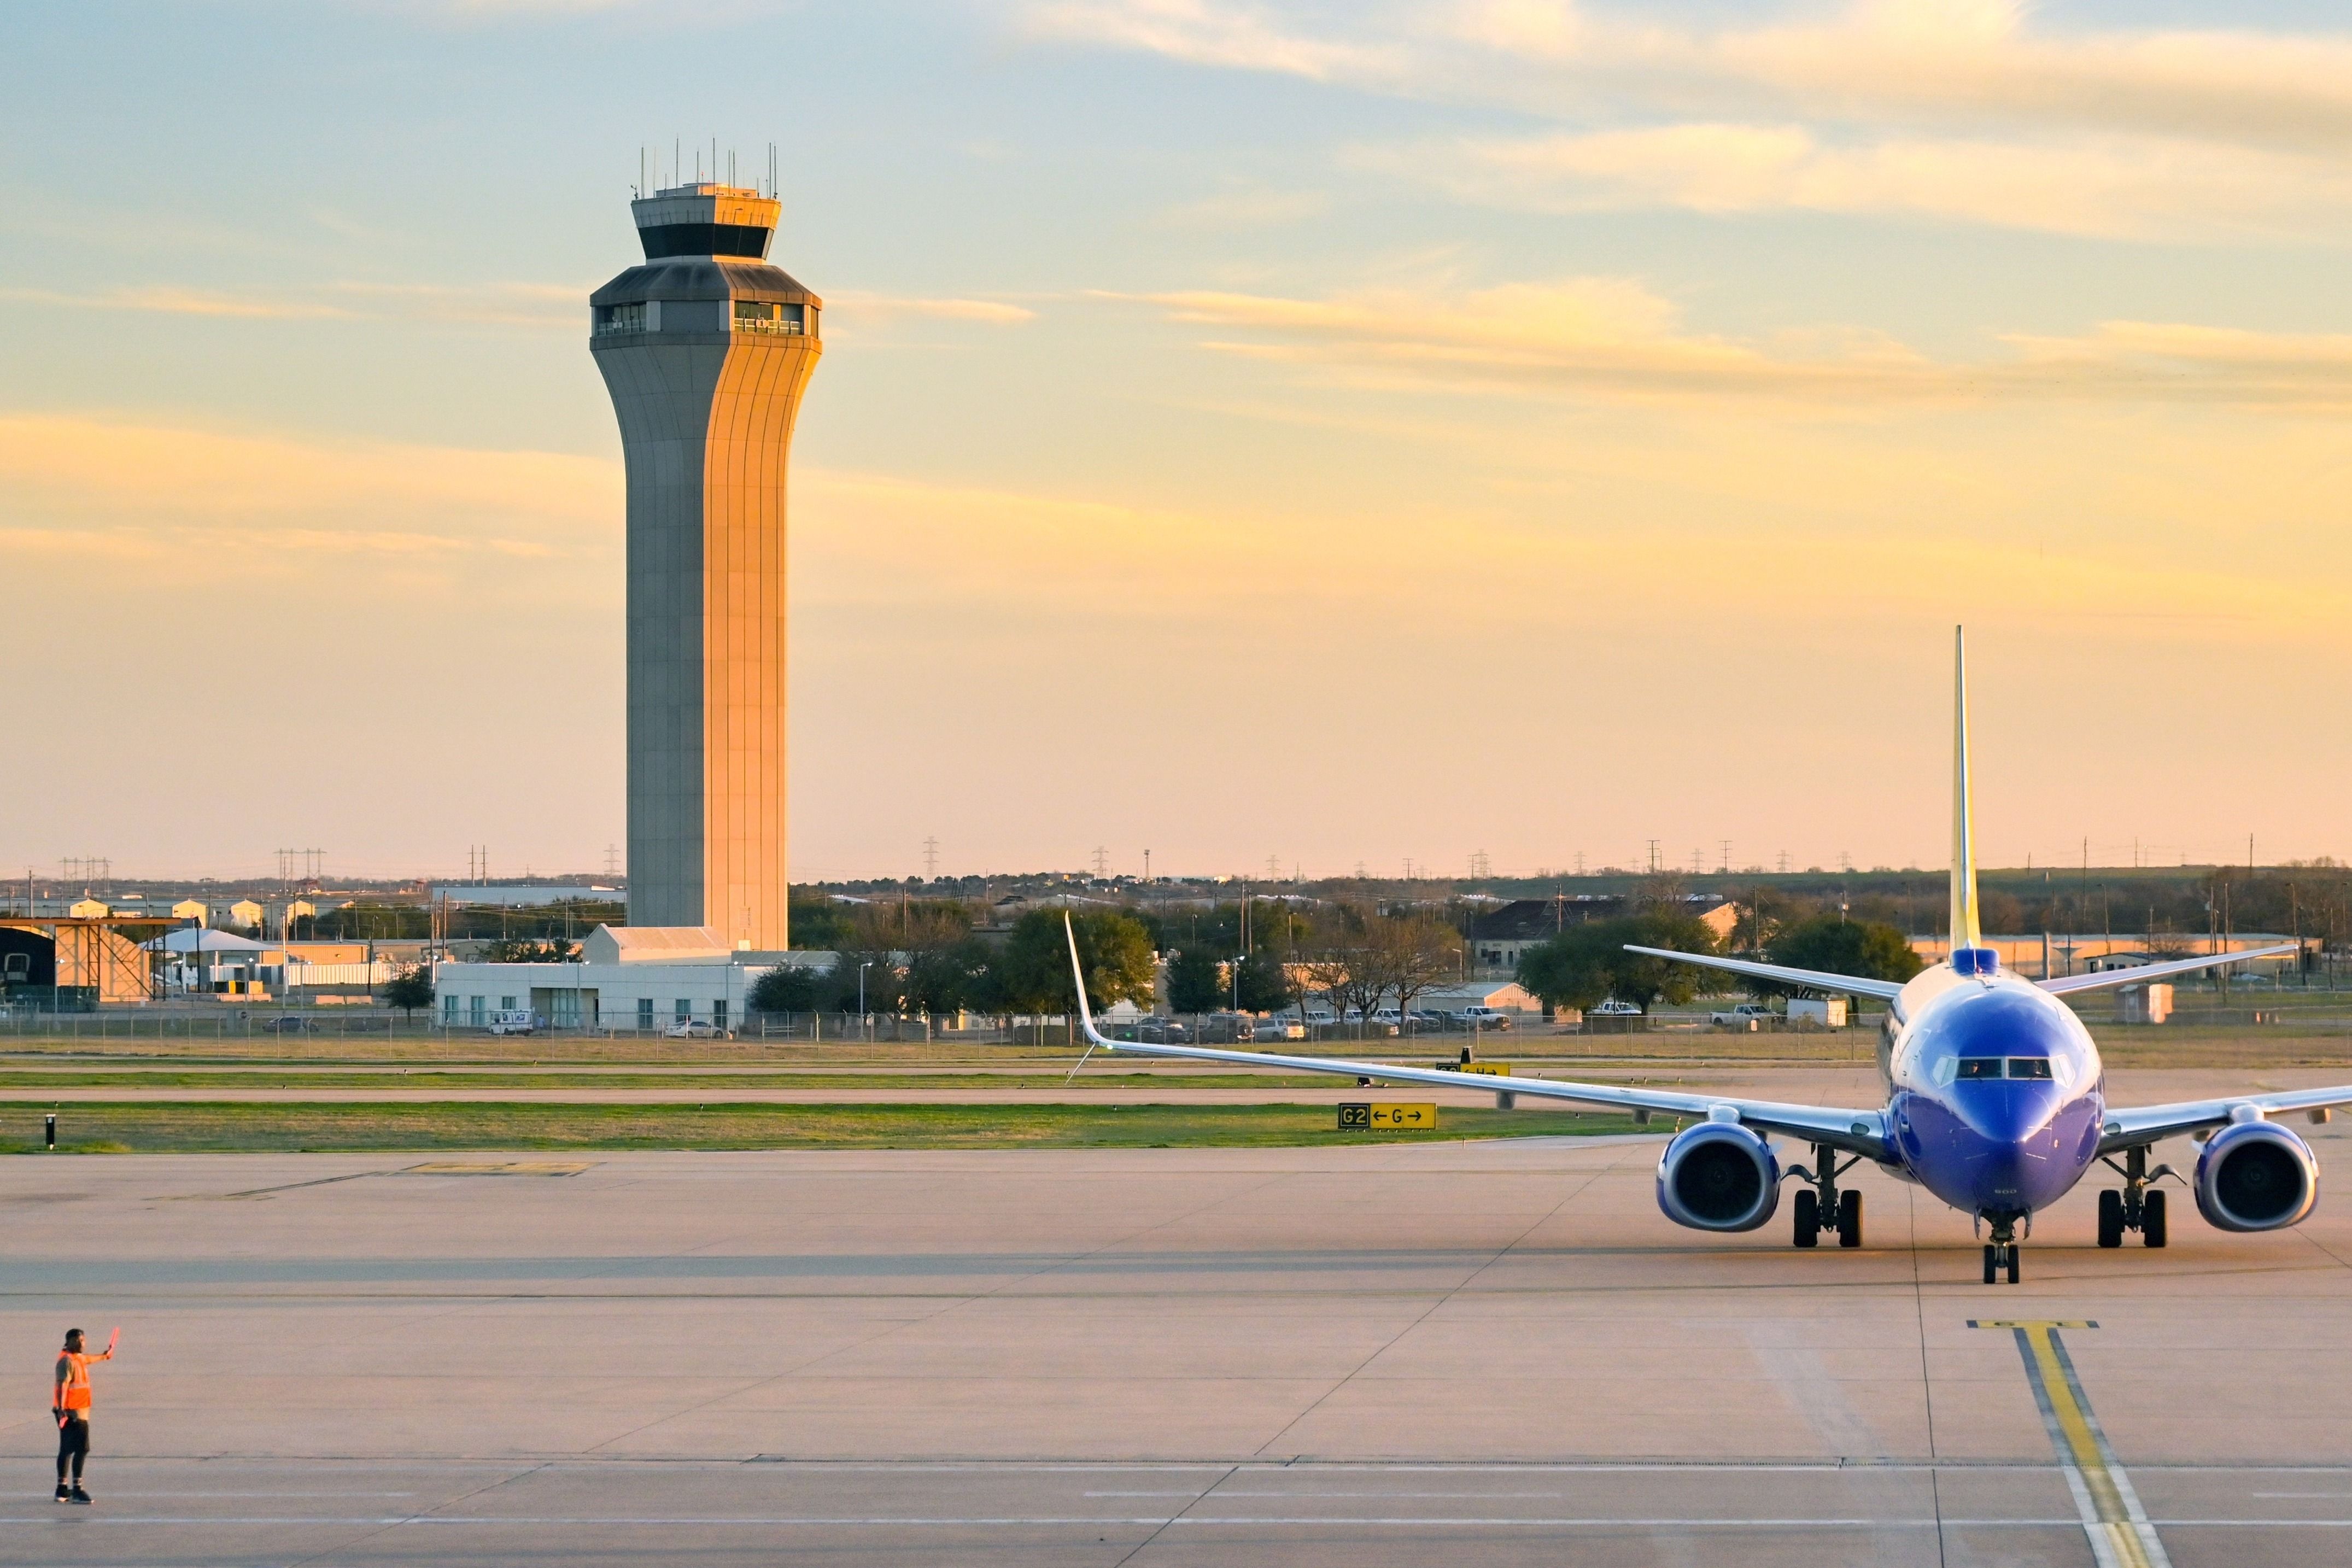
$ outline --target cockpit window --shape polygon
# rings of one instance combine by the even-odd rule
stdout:
[[[1960,1058],[1957,1063],[1957,1077],[1962,1079],[2000,1078],[2003,1076],[2003,1059],[1996,1058]]]
[[[2049,1079],[2053,1077],[2051,1062],[2048,1058],[2008,1058],[2008,1077],[2013,1079]]]

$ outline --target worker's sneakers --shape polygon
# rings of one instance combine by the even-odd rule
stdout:
[[[79,1505],[89,1505],[94,1500],[77,1483],[71,1488],[69,1497],[72,1503]]]
[[[69,1492],[67,1483],[61,1481],[58,1483],[54,1496],[54,1500],[58,1503],[67,1503],[69,1500]]]

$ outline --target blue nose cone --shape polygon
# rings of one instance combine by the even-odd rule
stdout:
[[[1989,1145],[2016,1145],[2032,1139],[2053,1121],[2063,1100],[2053,1083],[2029,1081],[1991,1080],[1957,1083],[1948,1089],[1949,1103],[1964,1130]]]
[[[1951,1142],[1973,1210],[1984,1213],[2028,1212],[2063,1194],[2076,1173],[2062,1158],[2064,1140],[2053,1134],[2060,1098],[2052,1085],[1998,1081],[1954,1086],[1953,1108],[1958,1114]]]
[[[2015,987],[1997,987],[1956,996],[1929,1013],[1913,1037],[1916,1076],[1897,1097],[1902,1147],[1915,1173],[1937,1195],[1966,1211],[1994,1215],[2029,1214],[2057,1201],[2081,1176],[2095,1152],[2099,1101],[2090,1065],[2055,1000]]]

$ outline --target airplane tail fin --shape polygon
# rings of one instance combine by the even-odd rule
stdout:
[[[1964,627],[1956,627],[1955,654],[1953,825],[1950,868],[1949,945],[1953,951],[1980,946],[1981,939],[1975,866],[1969,760]]]

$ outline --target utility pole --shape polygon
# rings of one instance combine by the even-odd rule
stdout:
[[[923,851],[926,881],[937,880],[939,841],[935,836],[927,836],[923,842]]]
[[[1719,851],[1718,874],[1727,874],[1729,867],[1731,841],[1726,838],[1719,841]]]
[[[1660,840],[1654,838],[1645,840],[1647,850],[1647,868],[1650,873],[1654,874],[1659,870],[1659,849]]]
[[[1100,881],[1108,877],[1108,856],[1106,847],[1099,846],[1093,851],[1092,857],[1096,879]]]

